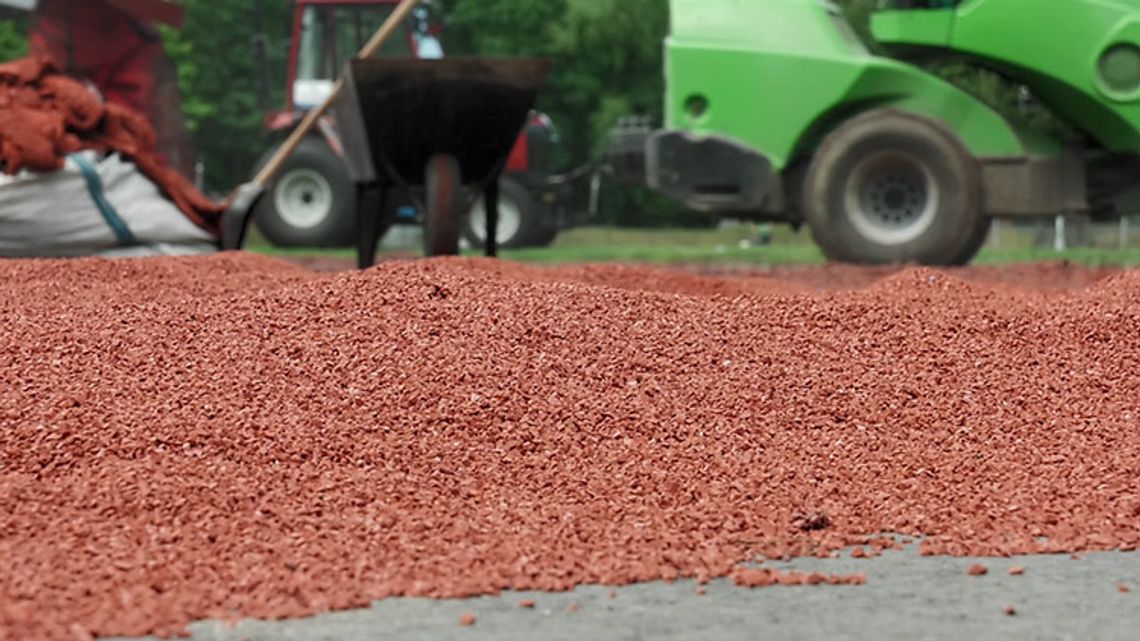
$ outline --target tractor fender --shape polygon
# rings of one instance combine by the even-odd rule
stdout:
[[[810,156],[826,136],[842,123],[869,111],[879,109],[892,109],[921,116],[952,135],[976,158],[1006,159],[1051,156],[1061,153],[1061,143],[1009,120],[980,100],[950,83],[927,72],[903,63],[884,60],[868,67],[850,86],[844,98],[832,108],[824,112],[805,130],[796,143],[794,157]]]
[[[305,114],[301,112],[278,114],[269,124],[269,128],[272,134],[274,143],[282,141],[291,134],[304,118]],[[316,130],[319,135],[336,155],[344,157],[344,146],[338,129],[331,116],[325,115],[318,120]]]

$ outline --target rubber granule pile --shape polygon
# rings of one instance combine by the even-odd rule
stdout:
[[[922,538],[922,554],[973,555],[1135,549],[1140,537],[1140,274],[1123,272],[1076,290],[1048,290],[970,281],[927,269],[902,270],[855,291],[832,291],[754,278],[719,279],[633,268],[533,268],[475,259],[390,263],[362,273],[319,274],[263,257],[223,255],[202,259],[0,262],[0,640],[179,633],[192,620],[299,616],[396,595],[459,597],[515,589],[561,590],[585,583],[619,584],[660,579],[732,577],[739,585],[855,583],[863,577],[786,576],[748,562],[786,556],[826,555],[856,544],[874,552],[895,544],[887,534]]]

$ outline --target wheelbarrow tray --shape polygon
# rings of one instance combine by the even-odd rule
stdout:
[[[351,177],[358,183],[379,183],[384,186],[419,186],[425,183],[425,168],[432,155],[446,153],[458,159],[464,184],[484,184],[502,170],[552,65],[547,60],[500,58],[453,58],[440,60],[391,59],[359,59],[349,62],[344,75],[344,91],[335,108]]]

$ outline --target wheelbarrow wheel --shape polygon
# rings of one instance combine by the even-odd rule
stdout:
[[[425,173],[426,195],[424,229],[424,252],[426,256],[450,256],[458,254],[461,223],[462,180],[460,166],[455,157],[447,154],[437,154],[429,160]]]

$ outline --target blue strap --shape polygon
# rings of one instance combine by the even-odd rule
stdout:
[[[120,246],[132,246],[138,244],[131,230],[105,196],[102,183],[95,169],[88,161],[76,153],[68,157],[77,164],[85,178],[91,196],[104,219],[114,232]]]

